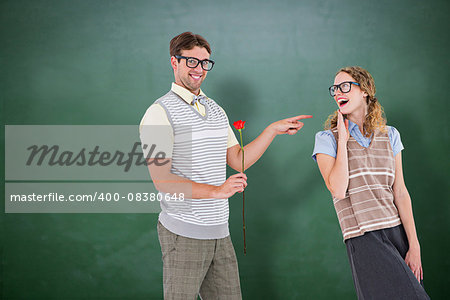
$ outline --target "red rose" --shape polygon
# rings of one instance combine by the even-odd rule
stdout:
[[[244,129],[244,125],[246,121],[239,120],[239,121],[234,122],[233,125],[239,132],[240,137],[240,141],[241,141],[240,145],[242,152],[242,174],[244,171],[244,161],[245,163],[244,154],[244,146],[242,136],[242,129]],[[243,228],[244,248],[244,254],[246,254],[246,244],[245,225],[245,191],[242,192],[243,198]]]
[[[246,121],[245,121],[240,120],[235,122],[234,121],[233,126],[238,130],[244,129],[244,125]]]

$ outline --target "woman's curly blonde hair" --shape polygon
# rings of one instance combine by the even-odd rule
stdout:
[[[367,93],[366,102],[368,105],[368,111],[363,124],[363,130],[364,136],[369,137],[377,130],[381,132],[386,132],[386,119],[383,108],[380,104],[375,96],[376,90],[374,80],[370,73],[366,70],[358,66],[342,67],[336,74],[336,75],[343,71],[353,77],[363,91]],[[328,117],[324,125],[325,130],[332,129],[337,127],[337,118],[338,114],[337,111]]]

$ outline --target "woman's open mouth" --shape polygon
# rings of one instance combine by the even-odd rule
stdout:
[[[344,98],[340,98],[337,100],[339,107],[342,107],[346,105],[349,101],[349,99]]]

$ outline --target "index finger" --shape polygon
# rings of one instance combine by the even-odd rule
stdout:
[[[314,116],[310,115],[298,115],[300,116],[292,117],[285,120],[290,121],[294,121],[304,119],[312,118]]]

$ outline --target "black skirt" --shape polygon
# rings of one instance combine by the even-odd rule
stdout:
[[[405,262],[404,259],[409,248],[407,237],[402,224],[394,227],[368,232],[361,236],[349,239],[345,241],[352,272],[356,292],[359,300],[366,299],[397,299],[413,300],[416,299],[430,299],[423,287],[423,282],[419,282]]]

